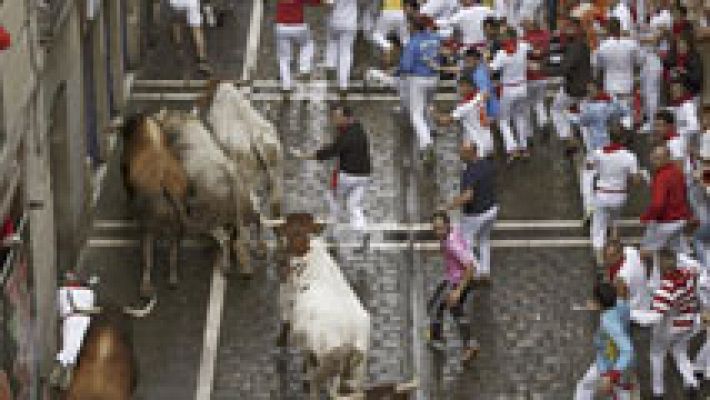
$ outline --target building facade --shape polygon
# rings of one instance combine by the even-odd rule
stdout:
[[[140,0],[0,0],[0,24],[11,36],[11,46],[0,53],[0,215],[4,219],[23,220],[25,231],[20,240],[27,254],[33,311],[32,341],[36,350],[38,386],[32,398],[40,398],[42,378],[47,376],[56,351],[57,333],[55,302],[57,278],[63,271],[74,267],[90,226],[98,182],[114,146],[116,128],[122,120],[131,74],[128,68],[138,64],[141,46],[138,27],[141,4]],[[10,252],[19,252],[19,246],[5,243]],[[3,381],[0,373],[0,391]]]

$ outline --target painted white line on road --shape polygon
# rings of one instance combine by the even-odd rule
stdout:
[[[503,239],[491,240],[492,247],[497,248],[567,248],[586,247],[591,245],[590,239],[578,237],[568,238],[532,239]],[[86,242],[90,248],[131,248],[140,246],[140,241],[136,239],[112,238],[91,238]],[[370,248],[374,250],[392,251],[406,250],[410,247],[408,241],[389,241],[385,242],[370,242]],[[213,241],[205,239],[186,239],[182,241],[182,247],[193,248],[200,248],[213,245]],[[439,249],[439,242],[434,240],[415,241],[413,249],[424,251]],[[338,243],[329,242],[327,247],[357,248],[363,244],[358,241]],[[639,237],[622,239],[626,243],[637,243],[641,241]],[[267,240],[267,246],[271,249],[276,249],[276,241]]]
[[[136,80],[133,85],[136,88],[155,88],[178,89],[202,89],[208,84],[209,80],[154,80],[147,79],[143,80]],[[271,89],[280,90],[281,87],[279,79],[256,79],[251,81],[250,86],[254,89]],[[303,88],[309,88],[323,85],[328,82],[328,87],[335,87],[337,83],[335,79],[330,80],[318,79],[300,83]],[[252,70],[247,71],[247,67],[253,63],[252,58],[257,59],[256,55],[250,56],[251,47],[248,47],[245,59],[244,68],[242,75],[242,80],[247,81]],[[376,85],[367,85],[365,81],[361,80],[352,80],[348,83],[351,89],[361,89],[365,87],[382,90],[383,87]],[[456,81],[439,81],[439,87],[448,88],[456,88]],[[554,79],[548,80],[548,85],[553,86],[559,85],[562,81]],[[245,78],[245,72],[247,72],[247,76]],[[251,68],[255,68],[254,64]]]
[[[226,292],[226,280],[216,262],[213,268],[211,287],[204,333],[203,336],[203,345],[196,391],[195,400],[209,400],[212,393],[220,330],[225,296]]]
[[[523,230],[570,229],[581,228],[584,223],[580,220],[500,220],[495,223],[493,229],[497,231]],[[368,224],[367,231],[376,232],[405,231],[430,231],[432,228],[431,223],[416,223],[410,224],[395,222],[384,222]],[[94,228],[104,230],[117,230],[138,228],[138,223],[134,220],[96,220],[93,225]],[[640,227],[642,226],[638,219],[624,219],[617,222],[619,227]],[[272,228],[284,220],[267,220],[262,223],[267,228]],[[340,228],[347,228],[350,224],[336,224]]]
[[[257,67],[257,59],[261,28],[263,16],[263,0],[253,0],[252,5],[252,10],[246,48],[245,52],[245,56],[241,78],[246,81],[251,77],[251,73]]]

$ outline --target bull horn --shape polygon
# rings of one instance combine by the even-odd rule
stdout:
[[[411,380],[412,381],[397,384],[395,389],[396,393],[404,393],[409,392],[418,388],[419,384],[417,379],[415,378]]]
[[[89,316],[99,314],[102,312],[102,308],[98,306],[94,306],[94,307],[75,309],[75,313],[86,316]]]
[[[123,308],[123,312],[128,315],[135,318],[143,318],[150,314],[155,306],[157,302],[157,297],[153,296],[145,307],[141,309],[136,309],[126,306]]]

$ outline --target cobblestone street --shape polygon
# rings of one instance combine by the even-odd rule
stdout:
[[[576,172],[573,163],[565,157],[555,135],[545,131],[535,135],[532,161],[508,166],[497,159],[501,223],[574,221],[570,228],[496,228],[493,234],[494,244],[491,288],[476,289],[469,303],[474,335],[481,345],[481,354],[466,371],[459,361],[460,344],[449,316],[445,321],[446,354],[439,355],[423,350],[424,369],[417,371],[416,348],[425,348],[420,340],[429,322],[425,317],[415,319],[413,298],[427,299],[444,271],[441,258],[432,248],[434,239],[428,232],[374,232],[371,251],[359,256],[347,245],[356,239],[346,228],[335,231],[337,261],[360,295],[373,320],[367,375],[371,383],[417,378],[424,383],[422,399],[533,400],[570,400],[575,384],[593,360],[592,338],[598,315],[571,309],[590,298],[594,275],[591,250],[585,245],[555,245],[555,239],[587,239],[587,232],[582,227]],[[199,237],[190,237],[180,256],[180,287],[171,291],[167,284],[167,250],[158,251],[154,279],[158,288],[158,306],[148,318],[133,323],[140,375],[137,400],[195,400],[209,304],[216,246]],[[256,275],[251,282],[228,276],[219,332],[211,394],[213,400],[302,400],[301,355],[294,349],[281,350],[275,346],[279,324],[278,281],[272,258],[255,262]],[[367,220],[378,223],[428,222],[435,207],[459,192],[458,128],[440,129],[436,139],[437,167],[427,171],[411,159],[413,134],[407,120],[396,112],[397,100],[370,100],[351,101],[351,106],[369,134],[374,174],[364,200]],[[100,299],[125,305],[138,299],[140,251],[115,156],[109,163],[90,236],[82,258],[82,271],[101,275]],[[254,100],[255,107],[277,127],[284,148],[315,149],[333,138],[327,112],[334,83],[317,67],[311,82],[298,84],[296,93],[305,93],[308,100]],[[146,95],[160,93],[199,95],[199,88],[180,86],[179,80],[197,77],[192,55],[177,56],[164,21],[154,29],[153,46],[137,76],[130,108],[134,111],[156,110],[161,107],[190,109],[193,103],[185,97],[171,100],[149,99]],[[219,78],[240,80],[251,11],[250,1],[231,1],[224,25],[207,31],[208,50]],[[327,211],[325,197],[333,164],[296,160],[287,155],[285,166],[285,212],[307,211],[324,218]],[[276,93],[266,83],[278,80],[273,33],[274,2],[265,2],[252,94]],[[308,10],[316,41],[316,65],[322,61],[324,44],[323,9]],[[359,80],[371,61],[369,46],[358,42],[354,80]],[[649,388],[647,349],[640,351],[641,387]],[[647,194],[636,195],[624,213],[630,218],[637,216]],[[673,396],[680,394],[680,383],[675,373],[668,373]],[[416,208],[408,205],[409,182],[416,182]],[[178,82],[176,88],[167,89],[152,81]],[[425,249],[416,248],[408,239],[426,242]],[[452,108],[453,102],[437,102],[440,110]]]

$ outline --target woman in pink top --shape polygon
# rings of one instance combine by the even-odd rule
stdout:
[[[433,223],[434,233],[441,243],[441,250],[444,261],[445,271],[445,276],[428,303],[428,312],[431,317],[430,330],[430,345],[437,350],[443,349],[442,332],[443,311],[448,309],[458,327],[464,347],[463,361],[466,362],[470,360],[478,353],[479,347],[477,343],[471,340],[470,323],[465,316],[463,305],[471,288],[476,262],[470,246],[461,234],[459,230],[452,227],[448,215],[442,211],[438,211],[434,214]]]

